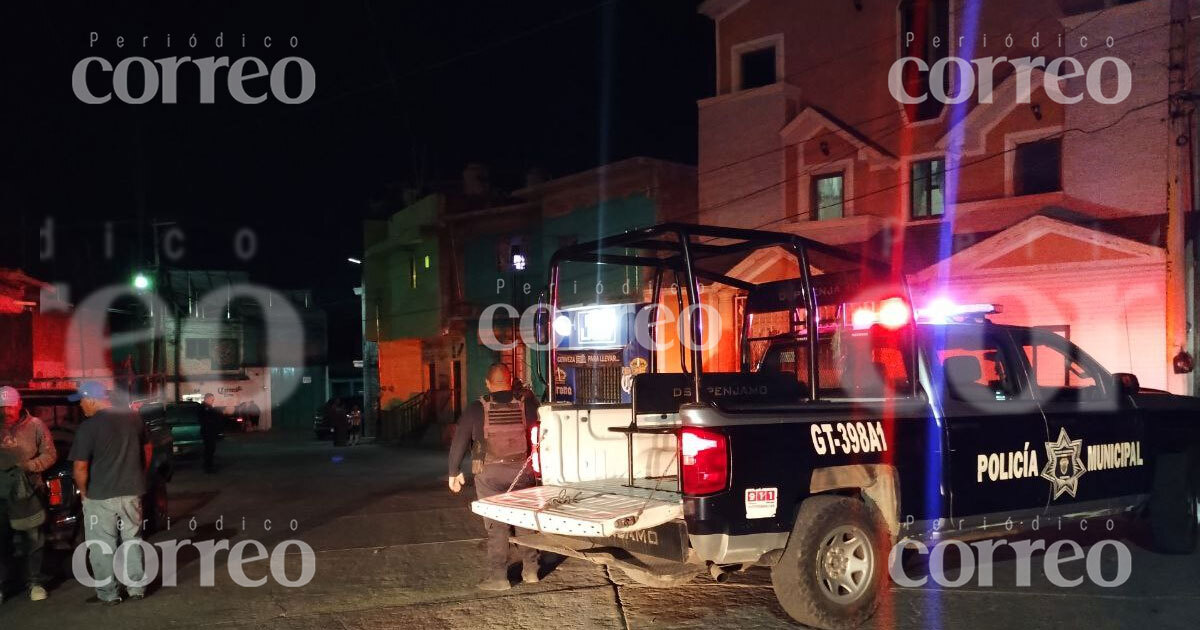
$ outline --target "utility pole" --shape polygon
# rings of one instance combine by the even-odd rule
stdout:
[[[1192,196],[1191,184],[1190,145],[1192,140],[1189,127],[1190,100],[1187,91],[1189,68],[1188,58],[1189,0],[1171,0],[1168,48],[1168,77],[1167,218],[1166,250],[1167,260],[1166,323],[1166,357],[1168,368],[1168,388],[1174,393],[1192,393],[1192,380],[1177,369],[1189,346],[1189,320],[1186,223]]]

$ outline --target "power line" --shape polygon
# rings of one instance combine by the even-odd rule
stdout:
[[[851,151],[835,158],[832,157],[801,172],[752,191],[748,193],[729,199],[724,200],[717,204],[700,208],[701,211],[708,211],[719,209],[769,191],[777,187],[800,179],[810,175],[816,169],[837,161],[848,158],[858,152],[857,147],[853,147]],[[1141,35],[1164,27],[1169,26],[1169,22],[1140,30],[1121,37],[1113,40],[1120,41]],[[899,123],[884,131],[882,136],[878,136],[878,138],[884,138],[888,137],[894,133],[902,130],[907,126],[902,117]],[[777,151],[809,142],[817,136],[814,136],[801,142],[774,149],[772,151]],[[904,183],[888,187],[888,189],[894,189],[905,184]],[[748,161],[757,158],[752,157],[739,161],[739,163]],[[1088,19],[1095,19],[1099,14]],[[770,223],[774,223],[779,220],[775,220]],[[843,200],[843,202],[854,200]]]

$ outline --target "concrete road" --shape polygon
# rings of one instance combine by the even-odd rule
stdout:
[[[212,586],[201,584],[203,562],[194,547],[179,551],[177,586],[153,585],[149,598],[109,608],[85,603],[91,592],[70,578],[55,583],[49,601],[35,603],[14,595],[0,607],[0,629],[144,629],[204,627],[289,629],[316,628],[750,628],[795,627],[775,601],[766,570],[750,570],[720,586],[705,576],[682,588],[659,590],[633,584],[618,572],[573,559],[558,565],[539,585],[519,586],[506,593],[484,593],[473,588],[480,578],[484,547],[482,523],[467,510],[471,492],[450,496],[443,478],[445,456],[441,451],[368,445],[339,449],[307,438],[253,434],[232,437],[222,445],[220,473],[205,476],[194,462],[185,462],[172,485],[171,528],[150,541],[259,541],[272,551],[289,538],[302,541],[314,549],[315,571],[308,585],[292,588],[271,579],[268,558],[244,564],[249,579],[269,578],[260,587],[239,587],[231,577],[226,552],[217,553]],[[1131,580],[1116,589],[1087,583],[1075,588],[1054,587],[1044,576],[1041,562],[1033,562],[1032,587],[1016,587],[1014,562],[996,563],[994,586],[893,588],[870,626],[880,628],[1195,628],[1200,617],[1200,556],[1168,557],[1133,548]],[[285,580],[302,578],[302,554],[294,544],[280,551]],[[1107,577],[1115,575],[1115,554],[1108,553],[1104,565]],[[1083,572],[1078,563],[1064,573],[1073,576]]]

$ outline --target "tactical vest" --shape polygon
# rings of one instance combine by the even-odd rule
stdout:
[[[518,397],[507,403],[495,402],[490,395],[479,398],[483,408],[483,463],[522,463],[528,454],[526,435],[524,402]]]

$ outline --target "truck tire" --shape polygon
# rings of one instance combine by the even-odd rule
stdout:
[[[887,570],[886,527],[878,513],[860,500],[838,496],[813,496],[801,503],[787,547],[772,570],[771,579],[777,599],[787,613],[802,624],[829,630],[838,630],[857,627],[870,618],[878,604],[878,596],[886,581]]]
[[[633,569],[621,568],[620,571],[631,580],[640,585],[653,588],[671,588],[685,585],[694,579],[696,575],[662,576],[643,571],[638,571]]]
[[[1200,498],[1193,458],[1185,454],[1166,454],[1159,457],[1155,467],[1153,486],[1149,507],[1151,537],[1154,549],[1162,553],[1175,554],[1190,554],[1196,550],[1200,529]]]

